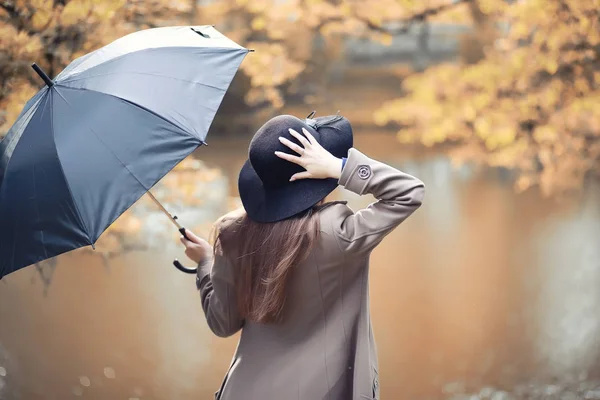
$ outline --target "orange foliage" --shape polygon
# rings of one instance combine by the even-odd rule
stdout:
[[[515,185],[519,192],[537,184],[546,196],[580,189],[586,176],[600,173],[600,2],[571,0],[555,1],[528,0],[509,4],[501,0],[479,0],[480,9],[489,17],[508,24],[510,29],[496,32],[495,40],[484,48],[484,58],[472,65],[448,64],[431,67],[423,73],[409,77],[403,84],[409,95],[385,104],[375,115],[376,124],[401,126],[397,136],[402,143],[419,143],[430,146],[449,141],[460,146],[455,154],[459,161],[469,160],[516,169],[519,175]]]
[[[466,0],[455,2],[451,0],[370,0],[366,1],[346,0],[289,0],[285,1],[271,0],[219,0],[199,8],[200,23],[217,23],[217,27],[234,40],[256,50],[252,57],[247,57],[240,69],[250,78],[250,87],[245,96],[245,101],[252,106],[267,105],[276,109],[283,107],[286,94],[301,94],[307,99],[314,94],[302,84],[309,82],[318,83],[328,62],[341,55],[343,44],[339,42],[340,37],[361,36],[387,44],[391,43],[392,33],[405,31],[411,23],[425,17],[440,21],[458,23],[468,20],[469,13],[465,6]],[[323,39],[323,46],[313,45],[318,38]]]
[[[375,115],[375,124],[400,126],[398,137],[401,143],[419,143],[429,146],[448,142],[458,145],[454,155],[458,161],[474,160],[494,166],[504,166],[518,170],[517,190],[523,190],[538,184],[547,195],[580,188],[585,176],[600,171],[600,123],[599,92],[600,72],[598,53],[600,47],[599,0],[532,0],[513,2],[500,0],[218,0],[198,6],[196,0],[70,0],[56,1],[32,0],[0,1],[0,134],[8,129],[26,100],[42,85],[28,67],[32,61],[38,62],[52,75],[56,75],[69,61],[131,31],[159,24],[212,24],[237,42],[257,51],[242,64],[242,71],[250,83],[244,93],[246,104],[280,109],[289,95],[301,95],[308,99],[323,76],[322,70],[333,59],[342,55],[342,37],[363,36],[389,45],[393,34],[406,31],[411,24],[418,21],[464,23],[472,24],[475,31],[461,42],[464,63],[437,65],[410,77],[403,84],[408,96],[388,102]]]
[[[42,66],[51,77],[55,76],[72,60],[117,38],[138,29],[155,25],[165,18],[181,19],[189,14],[191,1],[175,0],[68,0],[57,1],[35,0],[0,0],[0,111],[0,136],[7,131],[18,115],[27,99],[42,85],[40,81],[30,68],[31,63],[35,62]]]
[[[217,28],[239,43],[257,51],[242,64],[242,73],[248,77],[250,84],[244,95],[245,102],[252,106],[268,106],[274,109],[282,108],[287,94],[310,96],[323,75],[322,70],[330,60],[341,55],[343,47],[340,38],[346,36],[364,36],[387,44],[391,42],[391,33],[405,31],[411,23],[425,18],[457,22],[466,21],[469,15],[465,4],[468,0],[384,0],[357,1],[353,0],[218,0],[202,6],[195,0],[69,0],[55,1],[33,0],[0,0],[0,111],[0,136],[7,130],[16,118],[24,103],[42,84],[30,68],[31,61],[40,64],[52,78],[73,59],[94,50],[131,31],[157,25],[198,24],[215,24]],[[316,49],[314,43],[318,37],[324,38],[324,45]],[[317,83],[313,86],[305,85],[308,80]]]

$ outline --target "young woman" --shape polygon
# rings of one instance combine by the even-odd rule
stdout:
[[[273,118],[260,128],[250,143],[249,159],[241,170],[238,185],[244,209],[226,215],[217,222],[214,251],[207,242],[189,232],[190,242],[182,238],[188,257],[199,265],[196,283],[209,327],[217,336],[226,337],[242,331],[237,350],[216,398],[223,400],[350,400],[379,399],[377,356],[370,318],[368,287],[369,255],[381,240],[420,206],[424,195],[424,185],[419,179],[369,158],[352,147],[352,127],[341,115],[302,120],[285,115]],[[325,203],[324,198],[339,185],[358,194],[373,194],[378,201],[355,213],[342,202]]]

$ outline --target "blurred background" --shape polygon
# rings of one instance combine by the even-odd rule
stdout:
[[[428,190],[424,205],[373,252],[371,270],[371,309],[380,358],[381,395],[383,399],[600,399],[600,60],[600,0],[0,0],[0,137],[10,128],[27,99],[42,87],[29,65],[35,61],[54,77],[73,59],[134,30],[166,25],[212,25],[242,45],[256,51],[247,56],[211,128],[208,143],[166,176],[153,191],[185,225],[207,236],[216,217],[238,206],[237,177],[253,133],[267,118],[285,112],[304,118],[314,109],[319,116],[340,112],[353,122],[357,149],[423,179]],[[76,251],[11,274],[0,282],[0,399],[212,399],[227,368],[239,337],[219,340],[207,329],[193,279],[170,266],[173,257],[184,257],[171,224],[148,199],[142,199],[103,235],[96,248]],[[333,197],[347,200],[354,209],[373,201],[339,190]]]

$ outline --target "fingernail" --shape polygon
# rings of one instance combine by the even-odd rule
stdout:
[[[279,137],[279,140],[282,141],[283,141],[284,138],[283,137]]]

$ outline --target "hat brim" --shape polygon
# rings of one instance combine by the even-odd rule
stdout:
[[[303,179],[291,182],[281,187],[271,189],[265,188],[260,178],[248,159],[240,171],[238,182],[238,187],[243,206],[250,219],[260,223],[276,222],[293,216],[307,210],[322,200],[338,187],[337,179]]]

